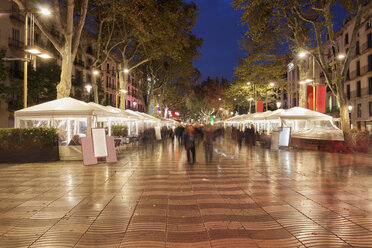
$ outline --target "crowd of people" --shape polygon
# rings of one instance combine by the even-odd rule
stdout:
[[[190,164],[194,164],[196,160],[196,148],[201,142],[204,146],[205,156],[205,162],[210,163],[213,157],[213,145],[215,140],[219,137],[223,135],[223,128],[212,128],[212,126],[208,124],[209,125],[186,125],[188,126],[179,125],[174,131],[174,139],[178,141],[179,145],[183,145],[186,151],[188,163]]]

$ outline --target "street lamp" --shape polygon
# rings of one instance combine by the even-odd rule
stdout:
[[[90,92],[92,88],[92,86],[90,85],[86,85],[85,87],[88,93],[90,93]]]
[[[247,99],[249,102],[249,112],[247,113],[251,113],[252,102],[254,99],[255,98],[251,97]]]
[[[281,107],[281,102],[276,102],[276,105],[278,109]]]
[[[351,117],[351,113],[353,106],[351,105],[348,106],[349,114],[349,118],[350,128],[352,128]]]
[[[265,98],[266,111],[268,111],[268,90],[270,86],[272,89],[275,85],[274,81],[273,83],[272,81],[270,84],[269,82],[269,87],[267,87],[266,90],[266,100]]]
[[[123,69],[124,73],[128,74],[129,73],[129,69],[125,68],[124,67],[124,71]]]
[[[304,81],[300,81],[300,84],[303,84],[312,82],[313,92],[313,110],[316,111],[317,111],[316,104],[316,90],[315,73],[315,57],[312,53],[312,78],[305,79]],[[298,55],[300,58],[304,58],[310,52],[306,51],[303,51],[298,54]]]
[[[24,44],[27,49],[28,46],[28,36],[31,31],[30,36],[31,40],[30,41],[30,45],[34,45],[33,43],[34,33],[33,35],[34,29],[34,17],[32,12],[28,13],[26,10],[25,15],[25,21],[24,40]],[[24,108],[27,108],[27,100],[28,84],[27,79],[28,71],[28,67],[27,69],[29,59],[27,50],[24,53]],[[40,14],[45,15],[50,15],[50,11],[44,8],[40,8]],[[51,56],[45,55],[40,54],[39,57],[46,58],[51,58]],[[29,26],[28,28],[29,22],[29,17],[30,19],[30,25],[31,25],[30,30],[29,32]],[[32,49],[30,50],[36,52],[36,50]]]

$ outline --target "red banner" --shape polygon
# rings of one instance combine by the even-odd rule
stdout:
[[[326,111],[326,86],[316,86],[316,110],[321,113],[325,113]]]
[[[313,97],[313,86],[307,86],[307,108],[311,110],[314,110]]]
[[[257,101],[256,105],[257,103],[257,108],[256,112],[263,112],[263,102],[261,101]]]

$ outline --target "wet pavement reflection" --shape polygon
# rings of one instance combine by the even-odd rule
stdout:
[[[101,163],[95,166],[83,166],[81,162],[65,162],[5,165],[0,165],[0,247],[291,247],[372,247],[372,158],[362,154],[352,155],[306,151],[283,150],[275,151],[257,147],[237,146],[235,142],[221,140],[215,143],[213,158],[210,163],[205,163],[203,143],[197,146],[196,164],[187,164],[186,151],[175,142],[154,143],[124,150],[118,162],[113,164]]]

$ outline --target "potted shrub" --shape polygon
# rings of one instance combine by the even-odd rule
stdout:
[[[55,128],[37,127],[30,128],[6,128],[0,129],[0,163],[16,163],[39,162],[54,161],[59,160],[58,151],[58,136]]]

